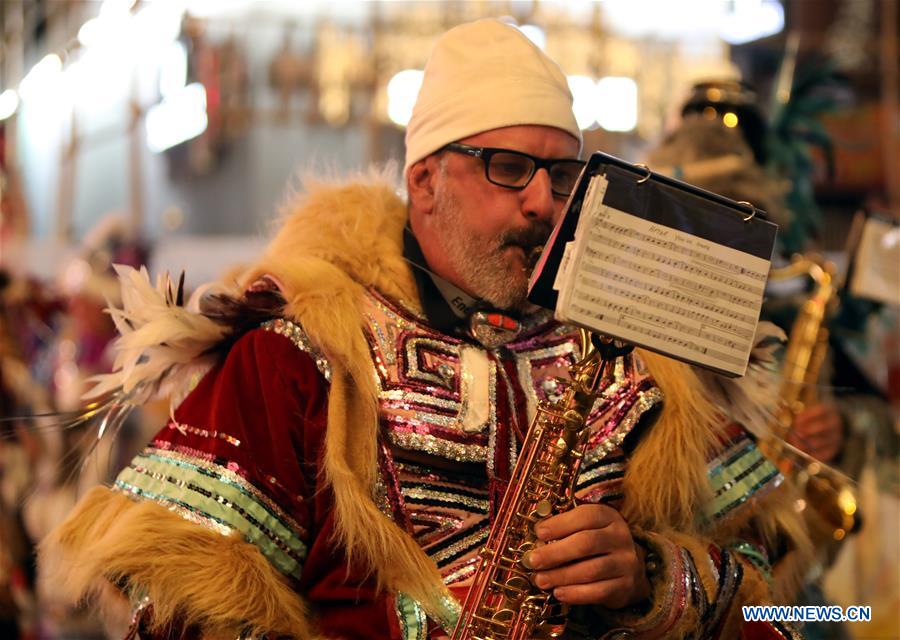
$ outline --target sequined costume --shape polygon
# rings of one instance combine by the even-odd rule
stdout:
[[[538,400],[554,398],[576,351],[574,331],[539,314],[523,320],[523,329],[505,345],[488,349],[464,334],[439,331],[424,313],[415,280],[401,252],[405,205],[387,185],[377,182],[313,188],[289,218],[262,261],[245,276],[252,293],[275,287],[285,303],[278,313],[249,330],[233,333],[216,361],[145,450],[118,477],[112,489],[95,489],[42,547],[43,562],[55,567],[72,596],[96,594],[134,612],[133,626],[144,637],[228,637],[266,633],[270,637],[408,640],[444,637],[451,629],[463,594]],[[703,397],[689,367],[639,351],[618,361],[590,418],[594,433],[577,488],[581,499],[606,503],[621,510],[648,554],[653,596],[645,605],[618,611],[575,606],[571,637],[611,637],[625,629],[640,637],[790,637],[790,629],[742,624],[740,604],[767,602],[787,588],[800,532],[777,472],[740,427],[692,413]]]

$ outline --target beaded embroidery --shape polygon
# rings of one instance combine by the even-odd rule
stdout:
[[[149,446],[130,463],[117,477],[114,488],[138,498],[155,502],[185,518],[225,535],[238,531],[261,551],[278,570],[287,575],[299,578],[307,551],[305,530],[274,503],[237,473],[233,464],[227,467],[202,459]]]
[[[490,528],[489,480],[499,472],[493,466],[497,455],[507,455],[508,467],[514,465],[518,446],[515,431],[525,432],[539,402],[550,400],[563,389],[568,372],[576,357],[575,332],[551,323],[544,329],[533,327],[522,337],[494,351],[436,331],[374,292],[370,292],[364,309],[379,398],[381,420],[385,441],[393,447],[384,449],[377,492],[382,510],[392,512],[436,563],[446,584],[464,584],[475,571],[477,550],[484,544]],[[577,488],[580,499],[617,505],[621,499],[621,481],[626,467],[619,445],[641,416],[662,399],[660,392],[627,357],[617,362],[590,419],[595,431]],[[452,465],[444,469],[402,461],[405,450],[470,465],[465,470]],[[500,430],[500,417],[509,422],[505,431]],[[549,386],[543,383],[560,378],[561,382]],[[497,405],[502,392],[503,408]]]
[[[712,521],[733,515],[736,509],[752,499],[757,499],[782,483],[783,477],[769,460],[763,456],[755,444],[744,431],[740,430],[732,432],[730,441],[723,452],[708,464],[708,474],[714,495],[713,500],[705,506],[705,516]]]
[[[285,319],[279,318],[265,322],[261,326],[262,329],[287,337],[300,350],[310,355],[315,362],[318,369],[326,381],[330,382],[331,378],[331,368],[330,364],[323,354],[314,346],[308,336],[300,325]]]

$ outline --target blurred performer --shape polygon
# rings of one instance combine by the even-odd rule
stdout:
[[[181,286],[134,271],[123,273],[123,309],[113,314],[123,335],[119,343],[120,368],[98,386],[112,412],[160,391],[184,398],[165,427],[109,488],[93,490],[43,545],[42,560],[75,597],[92,595],[124,610],[124,619],[142,639],[267,637],[368,639],[443,638],[450,633],[500,502],[537,400],[558,398],[576,354],[575,332],[527,303],[531,251],[544,245],[583,166],[571,94],[561,69],[516,29],[491,19],[452,28],[436,42],[407,132],[405,174],[408,200],[401,200],[387,176],[376,175],[345,185],[314,185],[296,202],[263,259],[245,274],[246,289],[184,301]],[[535,583],[571,607],[568,637],[785,638],[794,632],[783,624],[743,623],[741,605],[784,598],[798,569],[804,536],[781,477],[739,425],[723,419],[689,366],[638,350],[617,360],[589,422],[593,433],[577,485],[578,505],[535,524],[542,545],[529,556]]]
[[[47,412],[50,408],[47,391],[32,378],[29,364],[25,357],[29,343],[27,336],[31,328],[23,319],[38,317],[40,296],[31,294],[35,291],[27,281],[14,278],[9,272],[0,269],[0,637],[15,639],[28,639],[36,637],[37,621],[34,591],[34,547],[24,528],[22,507],[33,482],[33,469],[41,453],[41,444],[31,428],[31,420],[25,416]]]
[[[61,418],[53,428],[45,424],[40,430],[41,454],[33,464],[34,478],[21,515],[30,539],[39,541],[62,520],[81,495],[96,485],[109,482],[139,448],[137,422],[123,423],[116,437],[98,440],[96,430],[66,419],[81,405],[80,397],[88,387],[87,381],[92,376],[110,371],[113,363],[110,345],[116,334],[115,327],[104,307],[121,299],[112,264],[136,265],[146,260],[146,253],[124,216],[110,215],[99,222],[85,237],[81,253],[65,265],[56,284],[63,308],[52,324],[54,339],[39,356],[50,364],[47,383],[50,405]],[[79,638],[101,637],[102,631],[96,620],[62,602],[55,584],[40,570],[37,577],[42,633],[52,637]],[[24,411],[14,415],[47,413],[43,411]]]
[[[794,210],[786,206],[784,198],[793,185],[786,177],[774,176],[765,165],[770,148],[765,119],[758,106],[757,96],[745,84],[734,81],[711,81],[698,84],[693,88],[684,108],[682,121],[648,157],[648,165],[653,169],[738,201],[747,201],[764,210],[789,238],[795,221]],[[820,328],[832,331],[828,359],[813,365],[801,383],[803,389],[792,388],[787,380],[783,387],[789,395],[795,394],[805,402],[792,419],[787,441],[816,460],[834,466],[858,482],[866,462],[871,462],[871,446],[877,434],[892,439],[891,416],[884,400],[846,358],[840,340],[841,330],[829,324],[837,300],[836,296],[828,296],[826,313]],[[777,281],[771,284],[762,314],[783,328],[793,341],[804,340],[800,332],[791,333],[794,321],[810,294],[806,281],[798,281],[799,271],[788,286]],[[849,530],[829,528],[819,517],[810,519],[825,566],[830,563],[838,549],[831,537],[843,538]],[[807,638],[846,638],[848,632],[838,623],[807,623],[802,631]],[[820,604],[824,602],[819,586],[821,563],[809,579],[802,604]],[[786,258],[776,256],[774,276],[785,270]],[[792,459],[794,467],[801,472],[809,465],[808,461]],[[835,395],[827,393],[815,399],[817,388],[835,389]],[[801,345],[788,343],[788,348],[813,349],[815,344]],[[831,491],[828,500],[836,501],[839,493]],[[857,484],[850,482],[846,488],[855,493]],[[807,215],[804,224],[808,226],[814,217]],[[812,239],[808,237],[803,244],[810,246]]]

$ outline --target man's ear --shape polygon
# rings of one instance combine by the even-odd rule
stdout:
[[[427,214],[432,212],[434,202],[434,194],[437,175],[440,169],[438,156],[430,155],[412,164],[407,173],[407,192],[411,207],[418,212]]]

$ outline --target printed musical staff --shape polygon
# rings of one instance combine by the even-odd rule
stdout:
[[[671,258],[639,246],[618,241],[605,234],[603,226],[598,226],[591,229],[591,245],[588,249],[594,251],[597,245],[606,245],[618,251],[635,255],[652,261],[659,265],[667,266],[677,270],[715,282],[726,284],[731,288],[748,292],[754,295],[762,295],[765,286],[738,281],[733,272],[723,273],[717,273],[712,270],[703,268],[676,258]],[[700,256],[692,256],[693,260],[698,260]]]
[[[695,250],[680,243],[662,240],[661,238],[648,234],[640,232],[632,228],[624,227],[607,222],[601,227],[595,227],[591,229],[592,236],[596,236],[603,231],[609,231],[616,235],[633,239],[636,242],[641,242],[687,256],[694,260],[698,260],[720,269],[724,270],[734,275],[743,275],[758,281],[764,285],[768,274],[761,274],[755,271]]]
[[[636,341],[642,342],[647,336],[672,346],[676,346],[698,355],[705,355],[722,362],[727,362],[737,366],[744,365],[745,361],[730,354],[714,350],[708,347],[675,335],[656,330],[654,325],[642,325],[631,322],[628,316],[622,315],[615,319],[617,325],[634,332]],[[605,319],[604,314],[600,313],[595,309],[573,303],[572,310],[575,314],[572,319],[576,321],[590,319],[601,321]],[[627,334],[623,334],[621,338],[628,339]],[[578,318],[579,314],[586,318]],[[585,324],[590,324],[589,320]]]
[[[589,245],[585,250],[587,255],[597,261],[589,264],[614,264],[626,267],[638,273],[648,276],[652,276],[667,281],[671,284],[705,297],[723,300],[752,310],[756,306],[753,300],[732,294],[723,288],[708,286],[694,280],[677,275],[674,270],[663,270],[658,266],[649,267],[614,255],[597,251]],[[670,264],[661,261],[660,265]]]
[[[745,338],[752,338],[755,330],[755,320],[750,316],[742,314],[695,299],[671,289],[650,285],[645,282],[628,278],[609,270],[588,266],[584,270],[603,276],[607,281],[603,281],[581,275],[583,285],[594,290],[602,288],[612,295],[626,298],[637,304],[644,304],[669,313],[682,316],[705,325],[713,326],[721,331]],[[741,321],[744,325],[726,322],[705,313],[655,299],[653,295],[676,299],[687,304],[694,304],[706,309]],[[626,282],[639,289],[649,291],[653,296],[639,293],[610,284],[609,280]]]
[[[557,281],[560,293],[557,308],[558,317],[634,343],[732,374],[741,375],[746,367],[756,328],[770,262],[725,245],[612,208],[603,202],[608,184],[603,174],[594,177],[583,202],[575,237],[568,247]]]

